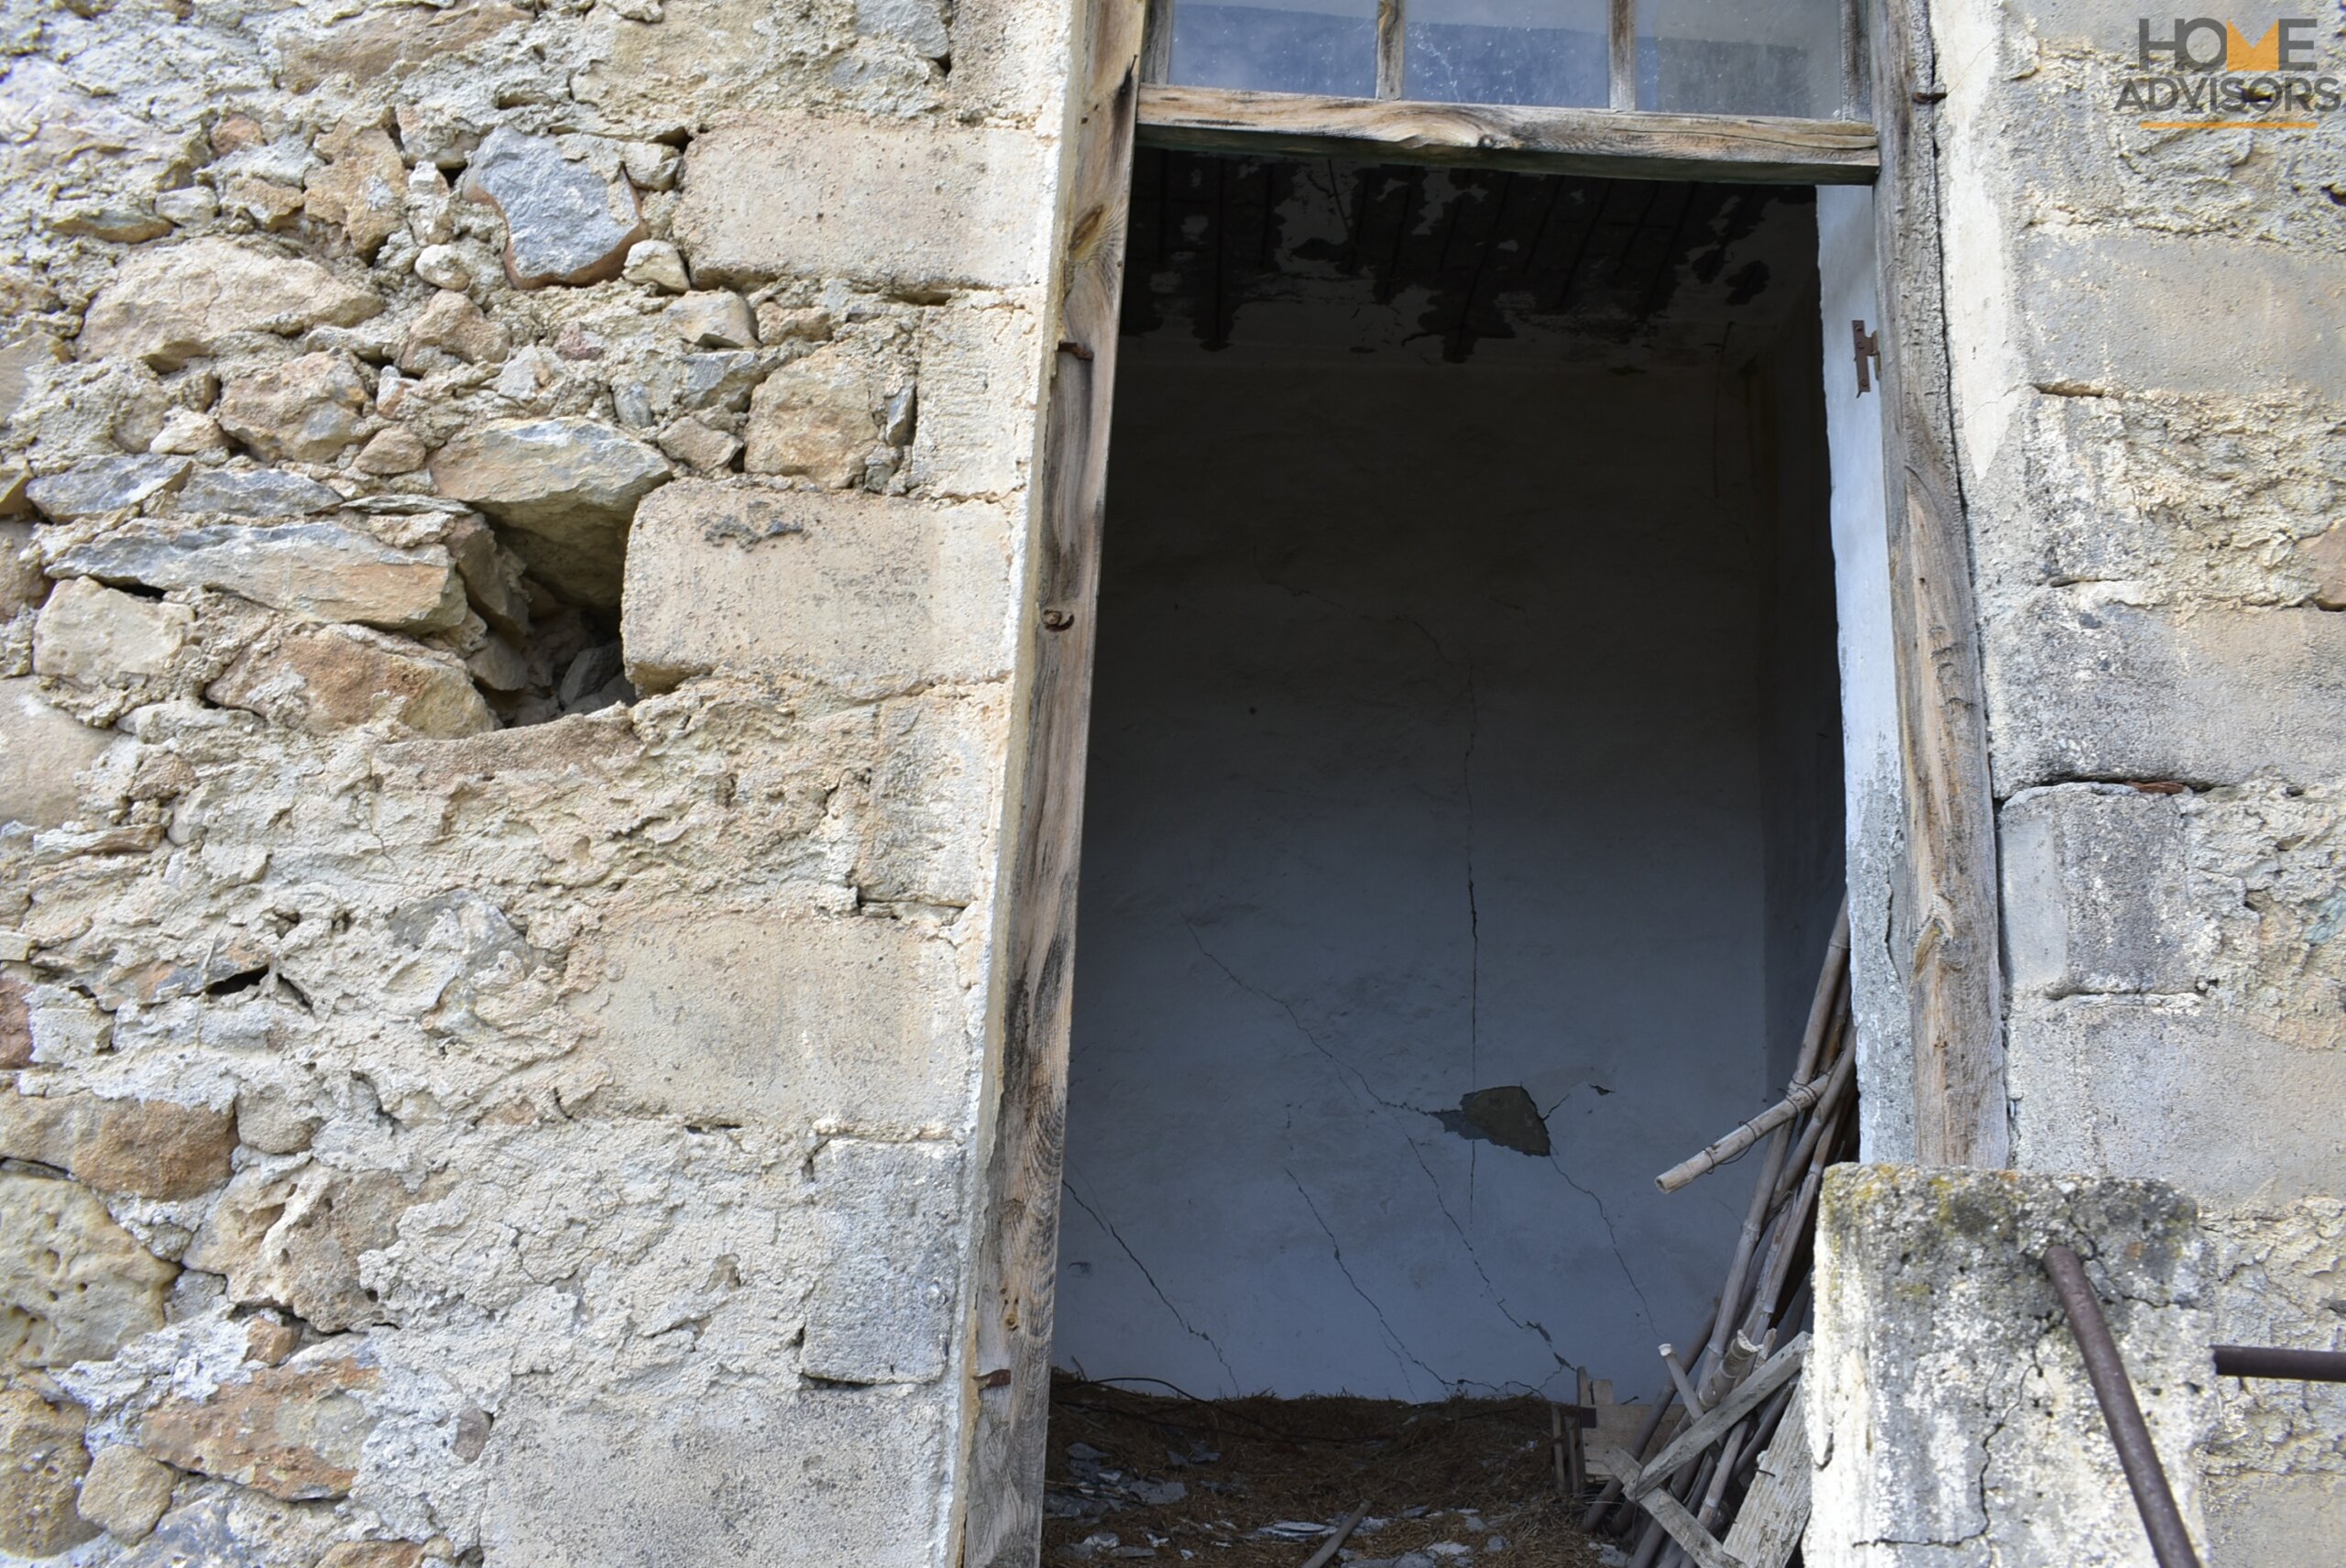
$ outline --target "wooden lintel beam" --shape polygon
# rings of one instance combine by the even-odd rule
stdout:
[[[1148,82],[1140,89],[1138,136],[1144,145],[1194,150],[1340,157],[1388,162],[1469,166],[1521,172],[1762,183],[1870,183],[1879,170],[1878,141],[1872,126],[1856,121],[1678,115],[1604,109],[1464,104],[1321,96]]]

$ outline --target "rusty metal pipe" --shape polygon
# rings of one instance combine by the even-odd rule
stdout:
[[[2216,1373],[2220,1376],[2312,1382],[2346,1383],[2346,1353],[2323,1351],[2219,1344],[2211,1347]]]
[[[2187,1533],[2113,1338],[2076,1252],[2057,1243],[2046,1249],[2043,1259],[2077,1338],[2092,1385],[2160,1568],[2200,1568],[2200,1561]]]

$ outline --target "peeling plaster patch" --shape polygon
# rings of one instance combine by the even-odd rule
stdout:
[[[1552,1152],[1549,1130],[1531,1095],[1523,1087],[1511,1085],[1474,1091],[1462,1097],[1457,1110],[1431,1113],[1446,1130],[1466,1140],[1489,1142],[1528,1156],[1545,1157]]]

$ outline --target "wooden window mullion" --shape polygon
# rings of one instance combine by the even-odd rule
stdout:
[[[1616,111],[1634,111],[1637,107],[1637,76],[1636,0],[1609,0],[1608,19],[1609,106]]]
[[[1379,100],[1396,100],[1404,96],[1406,38],[1406,0],[1379,0],[1376,19],[1376,42],[1377,53],[1375,94]]]

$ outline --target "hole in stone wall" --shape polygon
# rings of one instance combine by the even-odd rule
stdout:
[[[1652,1399],[1664,1376],[1654,1346],[1692,1336],[1734,1250],[1742,1195],[1699,1188],[1663,1197],[1653,1176],[1769,1103],[1786,1078],[1841,893],[1840,740],[1813,191],[1528,176],[1145,152],[1136,166],[1102,583],[1067,1131],[1046,1562],[1091,1561],[1137,1549],[1235,1564],[1300,1560],[1323,1525],[1365,1499],[1374,1519],[1344,1549],[1365,1562],[1554,1563],[1578,1514],[1558,1502],[1544,1404],[1603,1379],[1623,1404]]]

